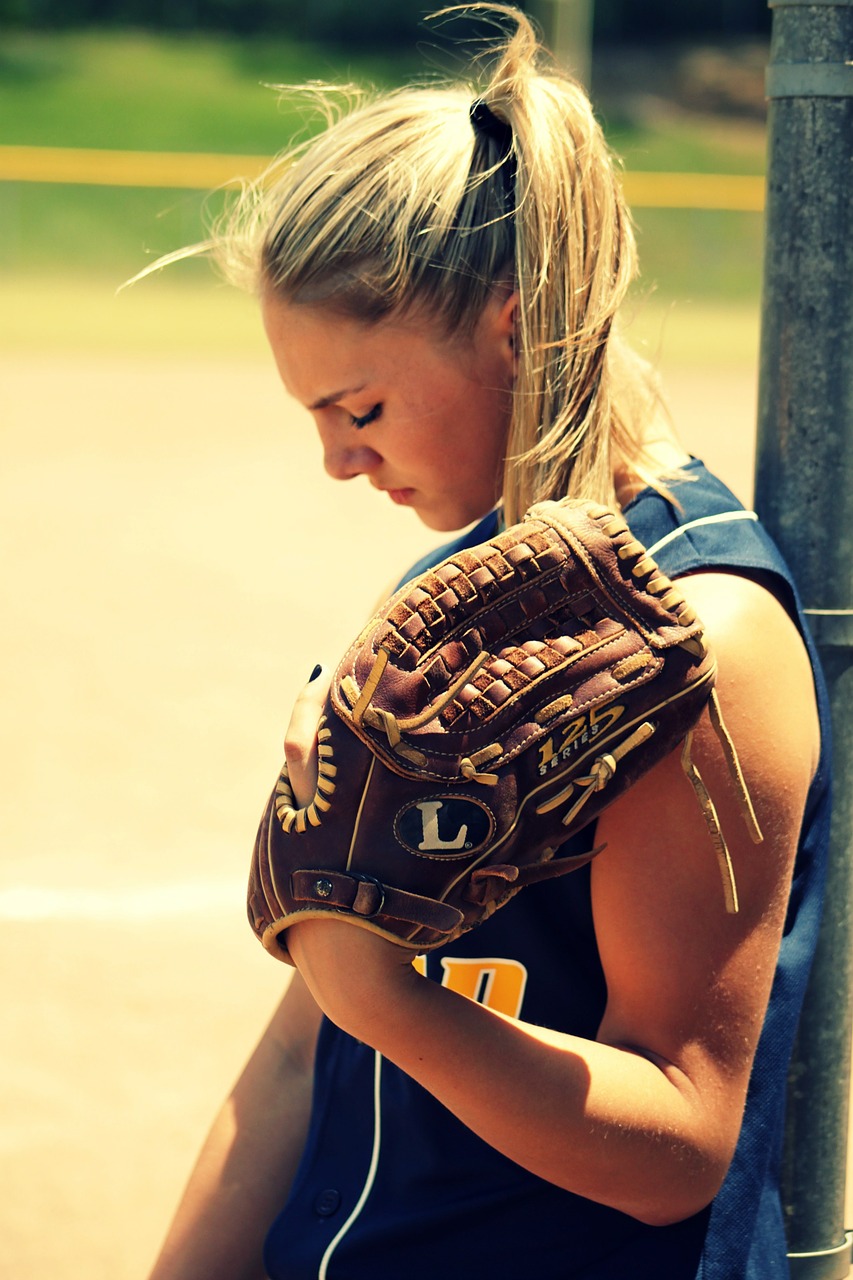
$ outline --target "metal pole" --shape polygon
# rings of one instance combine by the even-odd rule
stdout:
[[[849,1274],[852,1242],[844,1221],[851,1030],[851,904],[853,900],[853,0],[768,0],[774,12],[767,94],[769,101],[765,272],[762,319],[756,506],[790,564],[804,600],[829,687],[834,737],[835,800],[825,914],[790,1071],[783,1193],[793,1280],[840,1280]]]

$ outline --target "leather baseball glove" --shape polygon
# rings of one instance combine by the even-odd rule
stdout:
[[[526,885],[582,866],[599,851],[561,857],[560,846],[685,738],[708,702],[717,720],[713,689],[716,667],[699,619],[616,514],[598,504],[568,500],[536,504],[520,524],[450,558],[399,590],[360,633],[336,670],[319,727],[319,770],[315,796],[306,808],[296,808],[285,765],[263,815],[254,850],[247,908],[254,932],[272,954],[287,961],[286,929],[300,920],[332,914],[419,953],[439,947],[483,921]],[[687,751],[683,763],[700,796],[722,869],[728,910],[738,909],[731,866],[712,806]],[[723,743],[739,778],[734,752],[723,729]]]

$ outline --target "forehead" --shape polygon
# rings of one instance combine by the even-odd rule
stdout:
[[[318,407],[339,397],[339,392],[361,389],[365,386],[401,376],[429,375],[451,358],[451,345],[437,334],[435,325],[422,318],[393,316],[368,324],[325,307],[292,303],[275,296],[266,295],[261,304],[264,326],[282,379],[289,391],[305,404]]]

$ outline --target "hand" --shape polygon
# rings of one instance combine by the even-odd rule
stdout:
[[[310,803],[316,791],[317,773],[317,733],[319,721],[331,681],[332,673],[318,664],[295,701],[286,733],[284,745],[285,758],[291,786],[297,807],[305,807]]]
[[[323,1012],[337,1025],[367,1039],[367,1023],[379,1012],[384,1018],[399,986],[419,977],[412,968],[412,952],[347,921],[333,918],[306,920],[288,929],[287,943],[290,956]],[[315,793],[317,777],[317,732],[332,673],[318,667],[295,701],[285,738],[285,758],[296,805],[303,807],[310,803]]]

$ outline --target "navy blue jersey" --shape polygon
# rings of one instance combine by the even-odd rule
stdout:
[[[632,530],[671,577],[704,569],[766,575],[800,627],[816,670],[823,741],[819,770],[810,790],[777,972],[752,1076],[741,1137],[724,1186],[709,1209],[673,1226],[655,1227],[557,1188],[519,1167],[472,1133],[424,1089],[374,1051],[323,1021],[318,1045],[314,1101],[308,1140],[290,1198],[269,1232],[264,1259],[272,1280],[432,1280],[439,1274],[452,1280],[481,1276],[493,1280],[625,1280],[771,1280],[788,1275],[778,1183],[786,1070],[817,932],[828,831],[828,710],[813,651],[787,567],[756,518],[696,460],[670,488],[677,506],[647,488],[624,511]],[[589,867],[564,878],[528,888],[481,926],[421,961],[429,977],[511,1016],[593,1040],[605,1008],[606,990],[592,921]],[[411,577],[458,549],[488,539],[498,525],[493,513],[461,539],[413,567]],[[576,837],[578,851],[592,844],[592,828]]]

